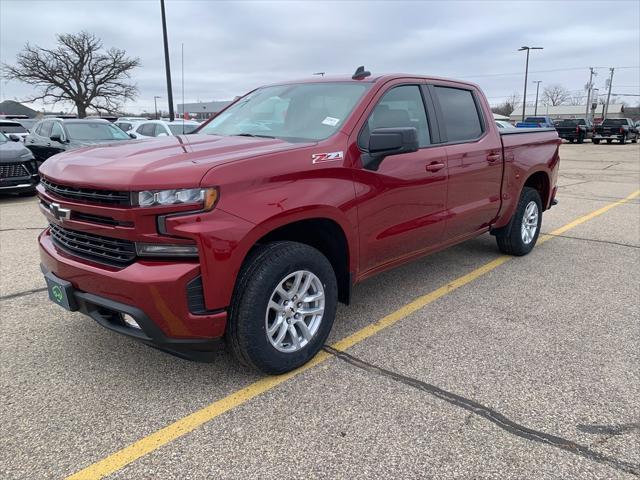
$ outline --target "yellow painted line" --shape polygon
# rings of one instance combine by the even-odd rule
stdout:
[[[321,350],[309,363],[298,369],[283,375],[266,377],[176,421],[68,477],[67,480],[87,480],[100,479],[117,471],[138,459],[179,438],[228,411],[245,403],[261,394],[314,367],[327,360],[332,356]],[[514,257],[501,256],[435,290],[418,298],[374,323],[367,326],[332,345],[334,349],[345,350],[389,327],[440,298],[486,274]],[[549,235],[544,235],[539,238],[538,243],[548,240],[602,214],[615,207],[640,196],[640,189],[624,199],[608,205],[575,220],[555,230]]]

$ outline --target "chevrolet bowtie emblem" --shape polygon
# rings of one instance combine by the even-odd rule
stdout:
[[[56,219],[61,220],[59,221],[69,220],[71,215],[71,209],[62,208],[59,203],[52,202],[49,206],[50,211]]]

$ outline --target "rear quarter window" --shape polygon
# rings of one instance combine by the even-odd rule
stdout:
[[[484,131],[482,119],[472,91],[458,88],[435,86],[436,96],[441,108],[446,133],[448,142],[456,142],[467,141],[479,138]]]

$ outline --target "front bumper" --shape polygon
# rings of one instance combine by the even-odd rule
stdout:
[[[69,255],[54,244],[47,229],[39,237],[42,273],[70,282],[78,310],[92,318],[104,327],[143,342],[184,357],[197,358],[198,353],[211,351],[217,348],[224,333],[227,317],[226,311],[208,312],[204,314],[194,314],[189,311],[186,286],[200,274],[199,264],[192,262],[147,262],[139,261],[121,269],[99,265]],[[122,320],[122,314],[131,315],[142,329],[129,328]]]
[[[0,178],[0,193],[17,193],[30,191],[34,191],[39,181],[39,177],[37,173],[22,177],[18,177]]]

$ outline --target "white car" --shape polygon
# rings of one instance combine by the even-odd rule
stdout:
[[[174,136],[191,133],[201,125],[197,122],[188,120],[175,120],[171,122],[160,120],[149,120],[151,121],[138,122],[128,133],[136,138],[150,138],[164,136]]]
[[[13,140],[17,138],[24,143],[25,139],[28,134],[28,130],[20,123],[17,121],[0,119],[0,132],[4,133],[8,137]]]

